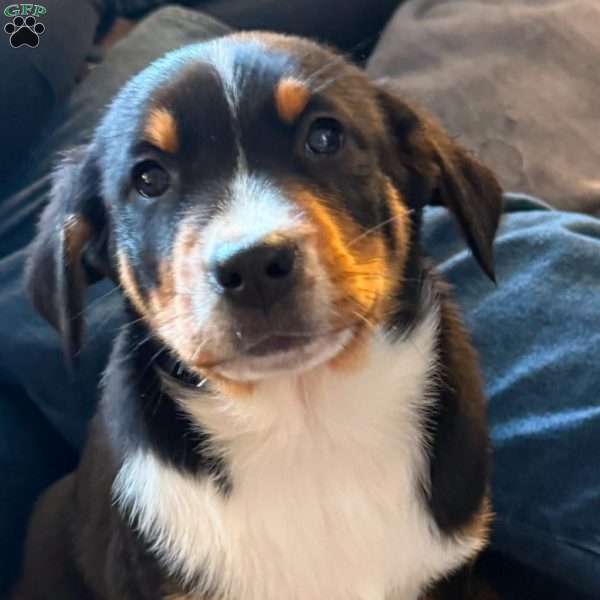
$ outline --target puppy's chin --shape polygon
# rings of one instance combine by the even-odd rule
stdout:
[[[353,329],[349,328],[324,336],[320,336],[290,343],[286,337],[279,340],[267,340],[239,356],[220,364],[213,369],[216,374],[232,381],[245,382],[254,382],[277,376],[296,375],[318,367],[334,358],[344,350],[351,341],[354,335]]]

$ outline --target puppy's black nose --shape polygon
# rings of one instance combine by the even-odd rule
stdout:
[[[239,250],[225,260],[217,262],[214,269],[216,279],[226,297],[232,302],[244,307],[258,307],[268,309],[290,292],[294,286],[296,278],[295,266],[296,262],[296,247],[290,244],[271,245],[266,243]]]

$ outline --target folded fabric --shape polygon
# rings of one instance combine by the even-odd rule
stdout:
[[[594,598],[600,598],[600,471],[597,460],[600,455],[600,314],[598,301],[600,288],[600,219],[556,211],[528,197],[509,194],[503,224],[496,242],[497,287],[484,278],[463,244],[445,210],[431,209],[425,221],[425,243],[446,277],[452,284],[481,357],[487,387],[495,458],[493,485],[494,510],[497,514],[492,541],[493,548]]]

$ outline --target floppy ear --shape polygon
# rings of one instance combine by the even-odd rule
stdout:
[[[35,307],[61,334],[67,358],[72,359],[80,349],[82,340],[84,295],[87,285],[96,281],[109,274],[105,210],[97,192],[99,183],[97,169],[87,148],[77,148],[66,156],[53,175],[49,202],[40,219],[37,235],[30,248],[26,272],[27,286]]]
[[[495,282],[493,250],[493,243],[502,211],[502,190],[492,171],[478,161],[462,147],[450,138],[444,129],[429,115],[413,108],[397,97],[387,82],[381,82],[377,85],[381,104],[394,140],[395,150],[395,160],[399,160],[401,164],[391,165],[393,175],[406,178],[407,171],[423,178],[424,183],[419,192],[424,195],[420,200],[420,204],[441,204],[447,207],[454,215],[474,256],[483,270],[491,280]]]

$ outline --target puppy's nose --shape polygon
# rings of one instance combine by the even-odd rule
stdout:
[[[293,289],[296,279],[296,247],[288,243],[275,245],[267,244],[260,244],[239,250],[225,260],[217,262],[214,268],[215,277],[222,290],[223,294],[232,302],[240,306],[270,308]]]

